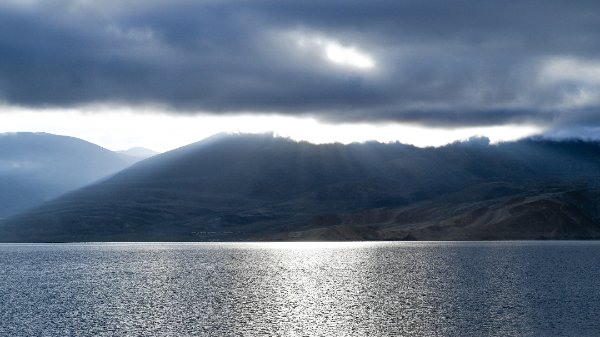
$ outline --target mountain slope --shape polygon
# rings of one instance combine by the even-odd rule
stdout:
[[[579,141],[558,142],[532,139],[492,146],[480,140],[452,144],[444,147],[420,149],[408,145],[371,143],[344,145],[339,144],[317,145],[263,135],[217,136],[140,162],[104,181],[69,194],[0,225],[0,239],[7,241],[163,241],[305,239],[451,239],[557,238],[594,237],[600,233],[597,203],[593,202],[600,172],[600,144]],[[528,226],[533,220],[542,224],[520,236],[513,236],[505,229],[514,225]],[[582,220],[582,228],[572,226],[555,235],[557,223],[568,223],[570,219]],[[581,190],[581,201],[571,201],[566,196],[573,190]],[[361,219],[377,213],[389,214],[378,221]],[[564,211],[547,218],[543,215],[564,204]],[[539,198],[539,203],[517,202],[528,198]]]
[[[600,201],[600,189],[571,189],[571,190],[535,191],[519,195],[476,202],[450,202],[437,200],[396,208],[379,208],[354,213],[322,215],[307,223],[298,226],[292,231],[276,234],[269,238],[273,240],[455,240],[519,240],[542,239],[600,239],[600,217],[597,212]]]
[[[128,166],[137,160],[136,158],[120,155],[91,143],[75,138],[42,133],[9,133],[0,135],[0,218],[14,214],[70,191],[91,183],[116,172]]]

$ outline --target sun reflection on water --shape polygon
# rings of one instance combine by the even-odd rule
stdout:
[[[209,336],[393,336],[567,335],[592,336],[600,329],[599,321],[591,319],[600,309],[600,289],[596,286],[600,265],[597,260],[600,245],[596,243],[385,243],[308,243],[98,244],[46,245],[0,245],[0,335],[60,336],[64,335]]]

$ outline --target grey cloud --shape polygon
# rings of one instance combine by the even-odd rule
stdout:
[[[600,141],[600,127],[594,126],[562,126],[562,127],[551,129],[546,131],[543,135],[548,138],[555,139],[580,139]]]
[[[0,99],[12,104],[32,106],[74,106],[88,103],[161,104],[176,112],[238,113],[251,111],[298,115],[304,114],[331,121],[363,121],[374,122],[405,121],[438,126],[462,126],[531,123],[550,126],[600,124],[596,111],[600,102],[600,81],[560,80],[547,84],[541,76],[549,59],[564,58],[581,65],[581,71],[595,71],[594,64],[600,60],[600,5],[597,1],[395,1],[390,0],[358,1],[319,0],[295,1],[217,1],[91,2],[62,0],[50,2],[33,2],[29,7],[8,2],[0,6]],[[293,38],[294,34],[325,39],[370,55],[377,62],[374,71],[363,71],[331,65],[316,46],[303,50]],[[576,100],[585,93],[586,101]]]

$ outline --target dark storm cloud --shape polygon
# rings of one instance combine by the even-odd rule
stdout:
[[[405,121],[437,126],[492,125],[523,122],[550,125],[600,125],[597,110],[600,102],[600,60],[600,3],[596,1],[345,1],[330,0],[280,1],[131,1],[126,4],[115,1],[56,1],[10,1],[0,5],[0,99],[8,103],[30,106],[70,106],[90,103],[159,104],[175,112],[235,113],[252,111],[311,115],[328,121]],[[344,48],[352,48],[372,59],[376,66],[367,70],[338,65],[327,61],[325,48],[332,44]]]

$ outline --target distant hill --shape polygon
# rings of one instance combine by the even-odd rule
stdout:
[[[125,155],[134,157],[142,159],[145,159],[153,156],[159,153],[157,152],[146,148],[140,147],[134,147],[127,150],[122,150],[117,152]]]
[[[116,172],[139,160],[138,158],[120,155],[96,145],[76,138],[42,133],[6,133],[0,135],[0,218],[10,216],[67,192],[84,186]]]
[[[200,142],[144,160],[106,180],[71,193],[6,222],[0,226],[0,241],[200,241],[223,240],[405,240],[549,239],[600,238],[600,144],[595,142],[534,139],[491,145],[484,139],[474,139],[437,148],[418,148],[397,143],[333,144],[317,145],[264,135],[218,135]]]

